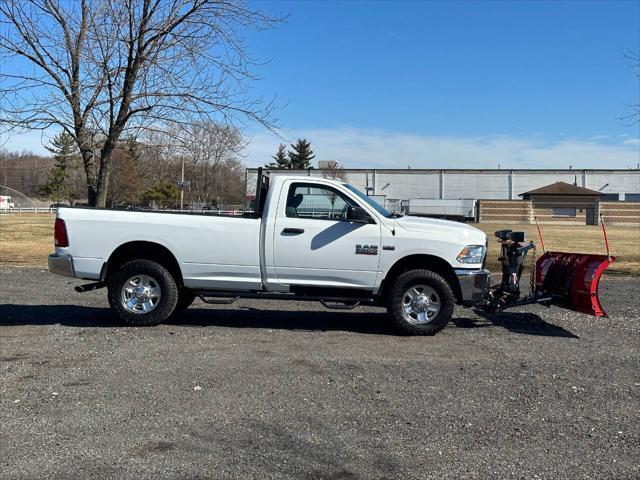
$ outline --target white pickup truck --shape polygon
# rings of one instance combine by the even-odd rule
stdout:
[[[470,306],[474,304],[489,290],[490,274],[484,268],[487,240],[483,231],[461,223],[393,214],[387,211],[351,185],[323,178],[277,175],[271,177],[261,172],[258,177],[254,212],[235,217],[206,214],[76,208],[59,208],[55,224],[55,253],[49,256],[49,269],[53,273],[95,281],[75,288],[79,292],[107,286],[110,305],[121,320],[136,326],[155,325],[184,310],[198,297],[209,303],[231,303],[239,298],[258,298],[320,301],[329,308],[351,308],[362,303],[386,307],[392,320],[401,332],[409,334],[436,334],[451,318],[455,303]]]
[[[5,209],[11,209],[15,208],[15,205],[12,200],[12,197],[8,196],[0,195],[0,209],[4,210]]]

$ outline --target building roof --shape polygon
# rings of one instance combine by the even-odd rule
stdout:
[[[570,195],[574,196],[577,195],[600,196],[601,192],[582,187],[564,182],[557,182],[543,187],[519,194],[519,196],[542,195]]]

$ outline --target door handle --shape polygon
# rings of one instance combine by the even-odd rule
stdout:
[[[304,229],[300,228],[284,228],[282,232],[284,234],[300,234],[304,233]]]

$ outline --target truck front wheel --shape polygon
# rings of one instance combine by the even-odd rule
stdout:
[[[108,297],[111,308],[119,319],[131,325],[138,326],[154,326],[166,320],[173,312],[178,301],[178,289],[175,280],[169,271],[160,264],[150,260],[134,260],[120,266],[113,274],[107,283],[108,289]]]
[[[401,333],[412,335],[433,335],[443,329],[451,318],[454,310],[455,299],[452,289],[446,280],[440,275],[432,271],[424,269],[408,270],[398,276],[392,283],[389,294],[387,308],[395,325]]]

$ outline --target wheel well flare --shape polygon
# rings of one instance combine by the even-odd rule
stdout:
[[[425,269],[430,270],[442,276],[448,282],[452,289],[455,297],[458,302],[462,299],[460,284],[453,268],[447,261],[434,255],[417,254],[407,256],[400,259],[390,268],[381,285],[381,295],[385,295],[392,280],[405,271],[416,269]]]
[[[175,257],[169,249],[157,243],[144,241],[136,241],[126,243],[115,249],[103,267],[101,274],[101,280],[103,281],[120,266],[132,260],[145,259],[154,261],[164,266],[172,275],[178,284],[182,285],[182,274],[178,263]]]

